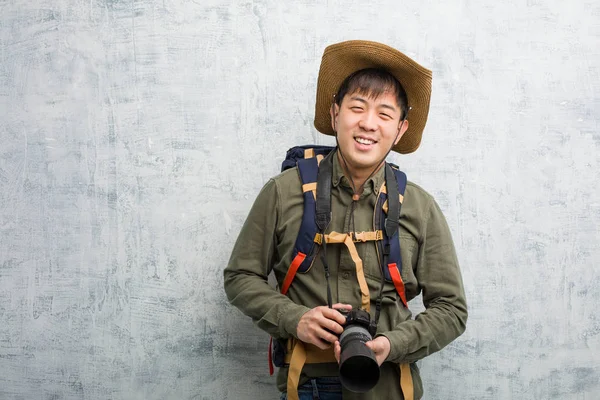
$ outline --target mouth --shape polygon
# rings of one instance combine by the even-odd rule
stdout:
[[[359,136],[355,137],[354,138],[355,142],[356,142],[361,145],[365,146],[369,146],[373,145],[377,143],[375,140]]]

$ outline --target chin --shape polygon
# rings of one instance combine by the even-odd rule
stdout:
[[[375,167],[379,160],[371,159],[352,159],[354,160],[349,160],[352,165],[356,168],[362,169],[373,168]]]

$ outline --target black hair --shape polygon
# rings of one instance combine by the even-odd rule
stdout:
[[[390,73],[384,69],[376,68],[366,68],[355,72],[348,76],[342,83],[335,97],[336,104],[341,105],[342,101],[346,94],[351,93],[358,93],[366,96],[370,98],[376,98],[387,91],[392,91],[396,96],[397,105],[401,108],[401,120],[406,117],[408,110],[408,100],[406,92],[398,80]]]

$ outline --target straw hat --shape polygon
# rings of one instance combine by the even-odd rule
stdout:
[[[408,99],[408,105],[411,109],[408,115],[409,127],[393,150],[403,154],[410,153],[416,150],[419,146],[428,115],[432,84],[432,72],[417,63],[399,51],[381,43],[357,40],[343,42],[328,46],[325,50],[322,58],[317,85],[317,93],[314,125],[319,132],[329,135],[335,135],[331,125],[330,110],[334,97],[344,79],[356,71],[367,68],[381,68],[386,70],[394,76],[401,84],[406,92]]]

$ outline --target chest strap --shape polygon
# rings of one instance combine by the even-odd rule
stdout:
[[[334,231],[325,236],[327,243],[334,243],[343,244],[348,248],[351,258],[355,265],[357,279],[358,281],[361,293],[361,308],[370,313],[370,295],[367,283],[364,275],[363,262],[359,256],[352,236],[354,235],[346,233],[339,233]]]
[[[383,230],[379,230],[375,231],[364,232],[366,231],[358,232],[352,232],[348,233],[352,238],[353,242],[362,242],[382,240],[383,238]],[[330,240],[329,235],[324,235],[320,233],[315,234],[314,242],[320,245],[322,244],[323,236],[325,236],[327,243],[337,243]]]

